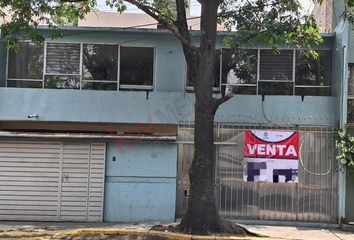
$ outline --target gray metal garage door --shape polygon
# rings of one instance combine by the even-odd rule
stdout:
[[[91,143],[28,141],[0,141],[0,220],[30,220],[53,221],[102,221],[103,207],[104,171],[105,153],[105,143]]]

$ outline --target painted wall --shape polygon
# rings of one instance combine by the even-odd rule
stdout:
[[[179,43],[169,34],[165,32],[143,31],[118,31],[89,29],[77,31],[64,31],[64,38],[57,41],[72,42],[101,43],[115,43],[125,45],[156,46],[155,90],[148,95],[144,92],[64,90],[0,88],[0,120],[55,121],[98,122],[143,123],[169,123],[176,124],[181,121],[193,121],[194,115],[194,95],[184,92],[185,67],[184,58]],[[155,145],[118,143],[112,143],[107,146],[105,213],[105,221],[127,221],[160,220],[172,221],[174,217],[176,186],[176,170],[177,146],[172,144],[166,145]],[[340,51],[341,39],[338,34],[334,48],[333,37],[329,36],[325,43],[318,48],[331,48],[336,52],[333,56],[332,97],[323,97],[307,96],[302,100],[300,96],[265,96],[264,101],[261,96],[242,95],[236,96],[221,106],[217,113],[216,121],[250,124],[295,124],[327,126],[337,127],[341,119],[340,109],[341,91],[342,55]],[[0,69],[0,86],[5,86],[5,80],[6,64],[1,64]],[[28,120],[28,114],[39,114],[38,120]],[[0,50],[0,56],[5,53]],[[112,161],[115,155],[117,161]],[[119,146],[123,146],[122,151]]]
[[[107,144],[106,170],[105,191],[104,216],[104,221],[120,221],[124,222],[145,221],[174,221],[175,217],[176,184],[177,144],[160,142],[150,143],[144,143],[114,142]]]
[[[124,46],[151,46],[156,47],[155,82],[154,83],[155,89],[153,90],[160,92],[184,92],[186,72],[186,64],[181,46],[177,39],[170,34],[167,30],[127,29],[101,28],[74,28],[76,29],[63,30],[63,38],[54,40],[48,37],[46,41],[64,42],[73,43],[85,43],[118,44]],[[317,49],[332,49],[333,45],[333,35],[329,34],[324,34],[324,42],[318,46],[313,47]],[[6,70],[6,64],[2,64],[0,67],[0,87],[6,86],[5,76]],[[223,32],[218,35],[217,43],[218,47],[222,46],[224,37],[231,34]],[[197,32],[192,32],[192,38],[193,42],[197,43],[199,38]],[[6,60],[6,50],[3,54],[0,48],[0,61]],[[47,31],[43,31],[44,35],[48,35]]]
[[[333,2],[332,23],[332,25],[333,29],[339,24],[342,19],[344,10],[345,10],[345,1],[343,0],[336,0],[331,2]]]
[[[137,123],[167,123],[176,124],[180,121],[194,121],[194,94],[172,92],[151,92],[148,97],[145,92],[84,91],[72,90],[55,90],[0,88],[0,120],[54,121],[102,122]],[[266,96],[262,102],[262,96],[239,95],[224,103],[217,112],[216,120],[225,122],[278,124],[296,124],[328,126],[336,126],[339,120],[338,111],[338,102],[336,97],[320,97],[306,96],[303,102],[300,96]],[[28,120],[28,114],[35,114],[39,116],[38,120]]]
[[[167,31],[162,31],[138,29],[80,28],[63,30],[64,37],[55,41],[62,42],[95,43],[112,43],[124,45],[143,46],[156,46],[155,83],[155,90],[147,96],[145,92],[70,90],[30,89],[22,89],[0,88],[0,120],[27,120],[28,114],[39,114],[39,120],[48,121],[110,122],[135,123],[143,123],[152,120],[153,123],[177,123],[181,121],[193,121],[194,96],[184,92],[185,76],[185,62],[180,43]],[[306,96],[302,102],[301,96],[266,96],[263,102],[261,96],[240,95],[236,96],[231,100],[223,105],[218,111],[216,120],[225,122],[254,123],[295,124],[337,126],[339,120],[337,100],[340,95],[339,67],[334,64],[332,80],[333,86],[333,97],[322,97]],[[334,35],[326,34],[324,43],[315,48],[322,49],[332,49],[334,44]],[[0,69],[0,86],[5,86],[4,72],[6,71],[6,64],[1,64]],[[230,33],[220,33],[218,39],[218,45],[222,45],[222,39]],[[333,62],[338,63],[340,55],[334,54]],[[193,41],[198,40],[198,33],[193,31]],[[0,61],[3,60],[0,47]]]
[[[332,56],[333,69],[332,74],[332,80],[333,78],[337,79],[338,83],[332,86],[332,93],[337,96],[338,103],[337,104],[338,107],[336,111],[339,117],[339,128],[345,128],[347,121],[347,114],[348,80],[347,76],[348,54],[348,49],[349,29],[349,25],[344,21],[340,21],[335,29],[336,36],[334,46],[334,50]],[[344,172],[339,172],[338,179],[338,219],[344,217],[346,213],[346,176]],[[341,168],[340,164],[338,162],[338,168]]]
[[[337,113],[340,119],[339,127],[342,128],[346,125],[347,117],[347,98],[348,86],[347,71],[348,51],[349,45],[348,47],[349,31],[349,26],[345,21],[341,21],[335,29],[336,36],[334,44],[334,49],[332,52],[332,79],[335,79],[332,82],[332,95],[338,96],[338,106]]]

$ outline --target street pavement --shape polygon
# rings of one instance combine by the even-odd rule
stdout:
[[[84,223],[62,222],[18,222],[0,221],[0,231],[3,232],[24,231],[28,232],[42,230],[50,231],[67,230],[87,229],[96,230],[102,230],[113,229],[126,230],[147,231],[154,225],[165,224],[167,225],[172,223],[151,222],[131,224],[119,223]],[[281,226],[259,225],[246,225],[251,229],[270,237],[263,239],[276,240],[274,239],[293,240],[354,240],[354,232],[349,232],[343,231],[338,228],[328,228],[326,229],[311,227]],[[130,239],[128,238],[111,236],[106,238],[102,237],[93,237],[87,238],[65,238],[68,239]]]

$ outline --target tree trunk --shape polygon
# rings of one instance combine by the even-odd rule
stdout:
[[[190,233],[205,234],[213,232],[220,232],[220,220],[216,206],[214,190],[215,186],[215,167],[216,161],[214,147],[214,118],[217,107],[215,100],[212,95],[213,79],[214,53],[215,55],[214,47],[206,44],[200,48],[197,54],[190,54],[186,48],[185,53],[189,67],[189,71],[195,90],[195,117],[194,140],[195,147],[194,154],[194,158],[191,166],[189,170],[190,188],[190,193],[187,211],[183,217],[180,226],[181,231]]]
[[[181,228],[184,232],[195,233],[199,233],[218,232],[219,226],[219,218],[216,206],[214,193],[215,179],[215,157],[213,139],[214,111],[209,107],[206,100],[197,100],[195,106],[195,144],[194,159],[189,170],[190,186],[190,195],[188,203],[188,209],[181,222]]]
[[[245,235],[245,230],[237,225],[225,220],[220,217],[216,206],[215,193],[215,173],[216,159],[214,141],[214,121],[215,113],[219,105],[217,104],[210,90],[210,94],[196,94],[195,109],[195,117],[194,140],[195,146],[193,162],[189,170],[190,188],[190,194],[186,213],[183,217],[179,226],[179,230],[186,233],[199,234],[221,233],[240,234]],[[208,61],[200,60],[199,66],[206,71],[199,71],[197,81],[202,80],[212,83],[212,76],[213,68]]]
[[[215,198],[215,171],[216,159],[214,147],[214,119],[215,113],[220,103],[213,97],[212,92],[213,87],[216,32],[217,23],[216,23],[219,1],[202,1],[201,18],[201,44],[197,51],[193,51],[186,47],[182,44],[188,67],[189,75],[193,83],[195,94],[195,125],[194,140],[195,146],[193,162],[189,170],[190,188],[190,195],[186,214],[183,217],[179,227],[180,231],[195,234],[203,234],[223,232],[240,234],[244,234],[243,229],[231,223],[220,218],[217,210]]]

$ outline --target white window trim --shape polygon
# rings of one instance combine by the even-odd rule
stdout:
[[[114,81],[110,80],[112,81],[108,80],[79,80],[82,82],[86,82],[101,83],[112,83],[117,84],[117,81]]]
[[[57,76],[74,76],[80,75],[81,72],[80,69],[81,66],[79,65],[79,73],[77,74],[72,74],[54,73],[48,73],[46,68],[47,66],[47,45],[48,43],[63,44],[76,44],[80,46],[80,58],[81,60],[82,48],[82,44],[79,42],[65,42],[49,41],[45,41],[45,46],[44,53],[45,51],[44,60],[45,64],[44,65],[45,68],[43,70],[44,75]],[[80,60],[79,63],[80,64]],[[44,78],[43,79],[44,81]]]
[[[29,79],[23,78],[25,79],[13,78],[9,78],[8,76],[9,72],[9,56],[10,50],[8,47],[6,50],[6,59],[5,68],[6,66],[5,73],[5,85],[6,89],[8,86],[7,82],[10,81],[40,81],[44,82],[44,78],[40,79]],[[31,41],[29,40],[24,40],[20,42],[23,43],[31,43]],[[43,50],[43,67],[44,67],[45,57],[45,53]],[[43,43],[43,46],[45,50],[45,43]],[[42,88],[44,87],[44,83],[42,83]],[[44,68],[43,69],[43,74],[44,72]]]
[[[120,85],[120,89],[142,89],[153,90],[153,86],[145,85]]]
[[[41,82],[44,80],[42,79],[20,79],[8,78],[7,81],[30,81],[28,82],[33,81]]]
[[[283,83],[281,82],[286,83],[292,83],[295,81],[291,80],[259,80],[259,82],[269,82],[280,83],[278,82]]]
[[[85,82],[98,82],[105,83],[107,82],[117,84],[118,87],[120,85],[118,84],[119,78],[119,73],[120,51],[120,45],[116,44],[108,43],[92,43],[82,42],[81,45],[80,65],[80,91],[82,88],[82,83]],[[84,45],[102,45],[117,46],[117,55],[118,53],[117,60],[117,79],[115,80],[97,80],[83,79],[83,49]],[[96,90],[94,89],[83,89],[86,90]],[[116,91],[119,91],[119,89],[116,89]],[[112,90],[106,90],[109,91],[114,91]]]
[[[234,84],[222,84],[222,86],[244,86],[255,87],[258,85],[256,84],[246,84],[240,83],[236,83]]]
[[[156,54],[156,46],[146,45],[130,45],[122,44],[124,45],[119,45],[118,52],[119,52],[118,71],[119,75],[117,77],[118,81],[118,85],[117,87],[119,92],[119,89],[133,89],[131,90],[138,89],[136,90],[145,89],[151,89],[153,92],[155,88],[156,70]],[[142,48],[152,48],[153,50],[153,78],[152,85],[138,85],[124,84],[120,84],[120,75],[121,69],[120,71],[121,66],[120,61],[121,51],[121,47]]]
[[[42,79],[18,79],[8,78],[9,58],[9,49],[7,49],[6,70],[6,81],[5,86],[8,87],[7,81],[42,81],[42,88],[46,87],[45,86],[45,78],[49,76],[78,76],[80,79],[80,91],[82,88],[82,82],[95,82],[110,83],[117,84],[117,88],[116,91],[119,91],[119,89],[128,89],[135,90],[145,89],[154,91],[156,84],[156,73],[157,65],[156,67],[157,57],[157,51],[156,46],[150,45],[129,45],[116,43],[92,42],[65,41],[64,41],[45,41],[43,44],[43,74]],[[152,85],[136,85],[124,84],[120,85],[120,47],[131,47],[136,48],[140,47],[153,49],[153,80]],[[106,45],[117,46],[117,65],[118,63],[117,72],[117,78],[115,81],[105,80],[88,80],[82,79],[83,69],[83,45]],[[47,66],[47,43],[68,44],[76,44],[80,46],[79,73],[70,74],[56,73],[48,73],[46,68]],[[32,42],[30,41],[22,41],[25,42]]]
[[[296,88],[330,88],[333,86],[329,85],[322,85],[324,86],[316,85],[298,85],[295,83],[296,71],[296,52],[300,50],[292,48],[283,48],[279,49],[279,51],[284,50],[292,50],[293,54],[292,67],[292,79],[290,80],[274,80],[260,79],[260,51],[263,50],[272,50],[268,48],[240,48],[243,49],[257,49],[258,56],[257,57],[257,76],[256,83],[254,84],[244,84],[240,83],[234,84],[230,84],[220,83],[220,86],[256,86],[256,91],[257,95],[261,95],[259,93],[259,83],[262,82],[286,83],[293,83],[293,91],[292,96],[297,96],[295,92]],[[222,70],[222,53],[221,51],[220,70],[220,80],[221,82]],[[315,51],[332,51],[332,49],[323,48],[320,49],[315,49]],[[302,50],[310,50],[308,49],[299,49]],[[223,49],[228,49],[226,48],[220,48]],[[188,90],[187,86],[186,89]]]
[[[316,85],[295,85],[296,88],[331,88],[331,86],[329,85],[324,85],[320,86]]]

